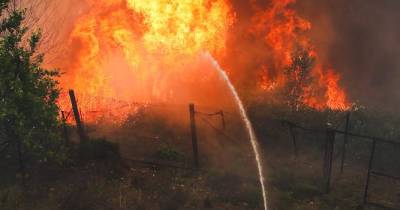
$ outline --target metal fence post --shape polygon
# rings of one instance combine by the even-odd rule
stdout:
[[[224,130],[226,129],[226,125],[224,112],[221,110],[220,113],[221,114],[222,126]]]
[[[375,153],[376,144],[377,140],[375,138],[372,143],[371,152],[369,162],[367,176],[365,188],[364,192],[363,201],[363,206],[365,206],[367,204],[368,196],[369,183],[370,181],[371,172],[373,164],[374,157]]]
[[[346,121],[345,130],[343,146],[342,150],[341,165],[340,171],[342,175],[344,168],[344,164],[346,156],[346,149],[348,142],[348,135],[350,123],[350,118],[351,112],[348,112],[346,115]]]
[[[327,130],[327,135],[325,148],[324,165],[324,176],[325,192],[328,193],[329,193],[330,189],[330,185],[332,173],[333,159],[334,148],[335,136],[335,131],[329,130]]]

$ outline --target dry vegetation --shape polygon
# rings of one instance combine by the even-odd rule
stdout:
[[[13,168],[8,168],[3,164],[14,165],[6,158],[2,158],[2,168],[5,172],[1,174],[0,202],[2,209],[80,209],[84,210],[97,209],[262,209],[262,198],[256,174],[253,156],[240,120],[233,110],[227,112],[227,127],[225,131],[226,136],[217,132],[204,121],[198,121],[202,170],[194,170],[191,165],[192,159],[190,136],[187,121],[181,121],[185,116],[174,120],[163,112],[148,108],[144,113],[133,118],[122,127],[87,126],[93,138],[106,138],[107,142],[97,140],[83,148],[72,149],[70,162],[64,166],[49,164],[32,164],[28,170],[29,177],[26,189],[20,186],[20,178]],[[283,210],[341,210],[360,209],[367,165],[369,146],[353,139],[349,145],[344,175],[339,173],[340,149],[336,149],[331,193],[325,194],[322,189],[322,147],[325,136],[298,132],[299,140],[299,156],[295,158],[288,130],[275,116],[285,116],[274,108],[274,113],[270,111],[261,112],[262,108],[252,107],[251,112],[253,120],[263,151],[267,177],[268,198],[270,209]],[[399,205],[399,183],[374,179],[371,189],[371,199],[390,206]],[[343,113],[313,113],[309,112],[306,119],[296,115],[292,120],[298,119],[302,122],[313,123],[307,125],[316,125],[333,116],[339,119],[343,117]],[[394,163],[382,159],[376,165],[381,168],[390,168]],[[208,119],[215,128],[221,128],[219,119]],[[342,136],[337,136],[336,148],[340,148]],[[319,117],[312,120],[311,114]],[[143,164],[150,161],[157,164]],[[114,145],[119,145],[118,151]]]

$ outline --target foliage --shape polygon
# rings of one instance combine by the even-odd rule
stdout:
[[[61,160],[65,158],[64,153],[60,153],[61,146],[61,142],[57,133],[58,121],[58,107],[56,103],[59,93],[57,86],[57,82],[54,78],[59,75],[58,71],[42,69],[43,55],[36,52],[41,35],[40,31],[28,34],[28,27],[24,26],[25,10],[14,10],[9,8],[10,0],[0,0],[0,99],[0,133],[2,133],[0,142],[6,142],[10,145],[16,145],[19,152],[29,153],[34,155],[44,161],[51,159]]]

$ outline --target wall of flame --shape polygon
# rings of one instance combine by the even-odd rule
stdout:
[[[306,33],[313,27],[310,22],[300,17],[292,7],[296,0],[273,0],[264,5],[252,0],[247,2],[251,12],[249,17],[241,17],[234,2],[225,0],[86,0],[81,2],[79,8],[80,12],[74,20],[60,45],[64,52],[50,64],[65,72],[60,82],[63,89],[74,89],[77,95],[82,110],[101,110],[117,104],[139,101],[146,103],[157,102],[185,101],[192,100],[194,95],[202,95],[203,101],[213,101],[210,97],[216,90],[214,86],[216,82],[211,66],[199,60],[199,55],[206,51],[212,53],[238,84],[245,83],[257,84],[255,88],[265,92],[277,91],[284,86],[288,79],[284,71],[291,65],[293,52],[299,48],[309,51],[309,55],[318,61],[312,70],[312,83],[305,87],[301,100],[306,104],[316,109],[327,109],[344,110],[350,108],[345,92],[340,86],[340,75],[327,64],[318,60],[318,53]],[[60,101],[61,106],[68,107],[68,97],[62,97]]]

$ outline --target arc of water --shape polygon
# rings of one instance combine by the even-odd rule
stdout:
[[[242,101],[241,100],[235,88],[229,78],[229,77],[226,72],[222,69],[217,61],[212,57],[210,53],[206,52],[205,57],[209,59],[212,63],[212,65],[216,68],[220,75],[226,82],[238,106],[241,116],[243,119],[249,135],[253,151],[255,155],[259,177],[259,181],[261,186],[263,196],[264,208],[266,210],[267,210],[267,203],[266,192],[265,188],[263,171],[260,153],[259,148],[254,130],[250,121],[248,117]]]

